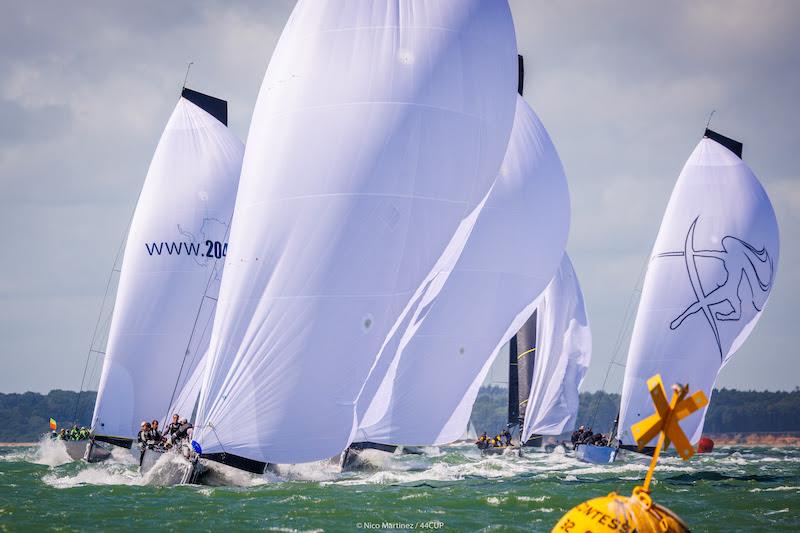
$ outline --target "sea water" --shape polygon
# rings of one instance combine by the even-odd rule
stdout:
[[[0,448],[0,530],[15,531],[57,528],[63,531],[129,529],[208,531],[260,530],[271,531],[401,531],[411,529],[441,531],[549,531],[564,512],[582,501],[614,491],[627,494],[644,478],[646,463],[634,455],[611,465],[592,465],[579,462],[565,452],[483,457],[472,445],[446,447],[423,456],[373,453],[374,470],[341,473],[328,462],[280,467],[278,471],[259,476],[224,468],[214,477],[227,486],[157,486],[158,475],[142,479],[129,453],[116,454],[112,460],[98,464],[71,462],[58,449],[58,442],[35,447]],[[672,509],[696,531],[800,531],[800,448],[723,447],[685,462],[670,453],[660,459],[652,492],[655,501]]]

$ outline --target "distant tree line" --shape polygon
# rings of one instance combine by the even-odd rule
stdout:
[[[73,391],[53,390],[46,395],[30,392],[22,394],[0,394],[0,442],[29,442],[38,440],[42,434],[49,431],[49,421],[51,417],[55,419],[59,427],[71,427],[74,421],[79,425],[89,426],[94,407],[96,392],[92,391],[79,394]]]
[[[743,391],[722,388],[713,392],[711,405],[706,420],[705,433],[792,432],[800,431],[800,387],[791,392]],[[54,390],[46,395],[30,392],[22,394],[0,394],[0,442],[24,442],[35,441],[48,430],[49,418],[54,418],[61,427],[71,427],[75,417],[78,425],[89,425],[97,393]],[[470,419],[479,434],[484,431],[496,434],[506,427],[508,397],[506,388],[495,386],[481,387]],[[581,393],[577,424],[591,425],[596,432],[607,432],[612,426],[619,407],[619,395],[598,391]]]
[[[800,387],[791,392],[745,391],[724,389],[714,390],[704,429],[704,433],[800,432]],[[480,389],[471,419],[477,432],[497,433],[506,427],[508,398],[507,388],[489,385]],[[595,432],[607,433],[612,427],[619,408],[620,395],[600,391],[580,393],[579,412],[575,423],[591,426]]]

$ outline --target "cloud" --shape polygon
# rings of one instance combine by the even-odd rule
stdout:
[[[761,179],[776,205],[783,243],[777,285],[758,329],[723,374],[721,384],[740,387],[794,388],[800,374],[796,347],[800,342],[792,322],[800,292],[797,264],[800,259],[800,177],[800,105],[800,3],[780,1],[648,2],[536,2],[512,1],[519,49],[526,57],[525,95],[552,135],[570,180],[573,211],[569,249],[583,286],[594,333],[595,354],[585,387],[599,388],[624,320],[626,306],[654,240],[675,179],[701,133],[710,110],[717,109],[713,126],[745,142],[745,158]],[[261,79],[294,2],[202,1],[111,3],[96,0],[78,4],[54,1],[14,2],[5,7],[0,23],[0,218],[4,256],[0,280],[0,333],[4,340],[0,391],[76,388],[110,267],[163,126],[177,99],[188,61],[194,61],[188,85],[228,100],[232,131],[245,138]]]

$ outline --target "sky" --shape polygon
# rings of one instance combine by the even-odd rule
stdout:
[[[744,143],[744,159],[757,174],[774,203],[781,232],[780,262],[772,296],[756,330],[719,376],[718,386],[746,389],[790,390],[800,385],[798,305],[800,301],[800,23],[800,1],[551,2],[511,1],[519,50],[526,62],[524,96],[544,122],[561,156],[570,185],[572,217],[568,249],[583,288],[594,339],[593,361],[583,386],[587,391],[602,388],[607,370],[612,369],[605,390],[618,390],[623,370],[609,361],[624,362],[631,321],[625,319],[677,175],[701,136],[710,111],[716,110],[711,127]],[[188,61],[193,63],[188,86],[229,100],[229,126],[244,141],[263,74],[294,2],[286,0],[217,2],[189,0],[169,2],[10,2],[0,22],[0,221],[3,257],[0,275],[0,392],[48,391],[55,388],[78,389],[110,270],[157,142],[180,93]]]

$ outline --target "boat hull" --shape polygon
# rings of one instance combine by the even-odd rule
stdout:
[[[521,454],[520,448],[513,446],[503,446],[499,447],[493,447],[481,449],[481,455],[504,455],[507,450],[515,450]]]
[[[343,452],[332,460],[338,463],[342,471],[365,470],[374,470],[379,468],[379,464],[375,464],[372,460],[378,459],[380,454],[386,454],[391,455],[395,454],[408,455],[425,455],[426,449],[439,451],[435,448],[420,446],[400,446],[369,442],[358,442],[352,444]]]
[[[142,450],[134,447],[131,452],[139,462],[139,472],[150,484],[167,486],[194,483],[199,475],[199,469],[195,467],[196,461],[189,461],[180,450],[167,450],[156,448],[146,448]]]
[[[605,446],[598,446],[587,444],[578,444],[575,449],[575,455],[578,460],[585,462],[596,464],[609,464],[614,462],[617,454],[617,450],[615,447]]]
[[[86,448],[83,459],[90,463],[95,463],[103,461],[109,458],[112,454],[111,450],[96,441],[89,441],[88,445]]]
[[[87,438],[82,440],[65,440],[61,441],[65,447],[66,451],[70,458],[76,461],[83,459],[86,453],[89,442]]]
[[[378,453],[394,454],[398,448],[397,446],[370,442],[354,442],[339,455],[339,466],[342,471],[364,470],[377,469],[377,466],[368,459],[371,454]]]

